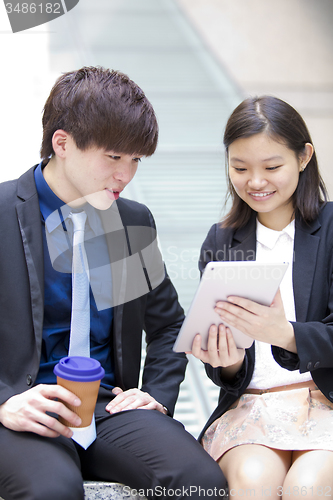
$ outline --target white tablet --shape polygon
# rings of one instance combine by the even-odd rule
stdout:
[[[236,262],[209,262],[204,271],[198,288],[173,348],[177,352],[191,352],[194,336],[199,332],[202,337],[202,349],[207,350],[208,329],[213,324],[218,325],[222,323],[220,316],[214,310],[216,302],[225,300],[232,295],[246,298],[267,306],[271,304],[289,263],[259,263],[252,261],[238,261]],[[237,329],[226,324],[232,331],[237,347],[247,348],[252,345],[253,339]]]

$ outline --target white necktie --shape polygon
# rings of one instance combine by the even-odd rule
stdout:
[[[72,307],[71,324],[69,348],[69,356],[79,356],[90,357],[90,296],[89,273],[88,263],[84,245],[84,229],[87,216],[84,211],[79,213],[72,213],[68,216],[72,219],[73,225],[73,250],[72,273]]]
[[[90,294],[89,271],[88,263],[84,245],[84,230],[87,217],[86,212],[72,213],[68,215],[72,219],[73,225],[73,250],[72,273],[72,304],[71,325],[69,345],[69,356],[79,356],[90,357]],[[96,438],[95,416],[89,427],[83,428],[72,428],[73,434],[72,439],[86,449]]]

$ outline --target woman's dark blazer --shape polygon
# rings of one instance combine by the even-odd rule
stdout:
[[[309,371],[316,385],[329,400],[333,402],[333,286],[332,282],[333,262],[333,203],[327,203],[321,210],[317,219],[308,225],[301,221],[296,220],[295,231],[293,273],[293,282],[296,316],[296,322],[291,322],[294,328],[297,348],[297,355],[279,347],[272,346],[272,353],[276,361],[284,368],[291,370],[298,370],[302,373]],[[199,266],[201,273],[209,261],[228,261],[255,260],[256,250],[256,214],[254,214],[247,226],[237,230],[230,228],[221,229],[220,224],[213,225],[203,243],[200,256]],[[246,352],[243,366],[230,383],[222,382],[219,369],[206,365],[207,373],[214,383],[221,387],[218,405],[200,435],[199,440],[211,423],[222,415],[243,393],[251,380],[254,368],[255,356],[254,344]]]
[[[44,266],[41,212],[34,177],[34,167],[18,179],[0,184],[0,275],[1,279],[0,290],[0,404],[16,394],[21,393],[33,386],[39,370],[42,342],[44,306]],[[110,340],[112,347],[116,384],[125,390],[138,386],[142,351],[142,330],[146,331],[147,351],[142,388],[167,408],[172,415],[187,362],[185,354],[173,352],[172,348],[183,320],[183,311],[178,302],[176,292],[162,266],[160,284],[142,295],[137,298],[114,307],[114,316]],[[115,241],[110,243],[106,234],[111,262],[121,260],[124,264],[119,273],[124,277],[123,290],[136,285],[130,281],[130,273],[126,267],[126,257],[137,253],[144,234],[155,229],[153,217],[147,207],[131,200],[119,199],[110,209],[101,212],[102,223],[106,228],[114,210],[118,209],[122,224],[115,251]],[[142,271],[146,274],[148,265],[145,260]]]

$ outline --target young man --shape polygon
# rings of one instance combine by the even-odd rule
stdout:
[[[1,222],[0,263],[1,288],[0,293],[0,495],[6,499],[61,500],[83,499],[82,478],[121,482],[133,488],[143,490],[149,498],[170,496],[199,498],[208,492],[214,499],[226,484],[218,466],[180,424],[171,418],[186,365],[185,355],[173,352],[172,347],[183,319],[176,293],[164,269],[156,244],[154,219],[146,206],[118,197],[135,174],[141,157],[153,154],[157,146],[158,128],[153,108],[140,88],[125,75],[104,69],[91,67],[65,74],[58,79],[45,105],[43,119],[42,162],[29,170],[18,179],[0,185]],[[71,330],[72,301],[77,293],[72,291],[73,213],[85,212],[84,238],[90,286],[88,305],[90,337],[90,356],[100,361],[105,371],[95,411],[97,437],[86,449],[72,439],[73,431],[58,420],[60,415],[74,427],[80,424],[80,418],[62,403],[78,406],[82,404],[73,393],[57,385],[53,369],[59,359],[68,355],[69,344],[73,341]],[[146,331],[147,351],[141,389],[137,389],[140,369],[142,328]]]

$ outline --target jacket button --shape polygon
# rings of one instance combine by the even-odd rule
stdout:
[[[329,392],[329,396],[333,401],[333,391],[331,391]]]
[[[32,377],[29,373],[26,378],[26,382],[28,386],[31,386],[32,382]]]
[[[317,361],[314,365],[314,369],[315,369],[319,368],[320,364],[319,360],[318,363]]]
[[[309,362],[307,365],[307,369],[310,370],[312,369],[312,362]]]

